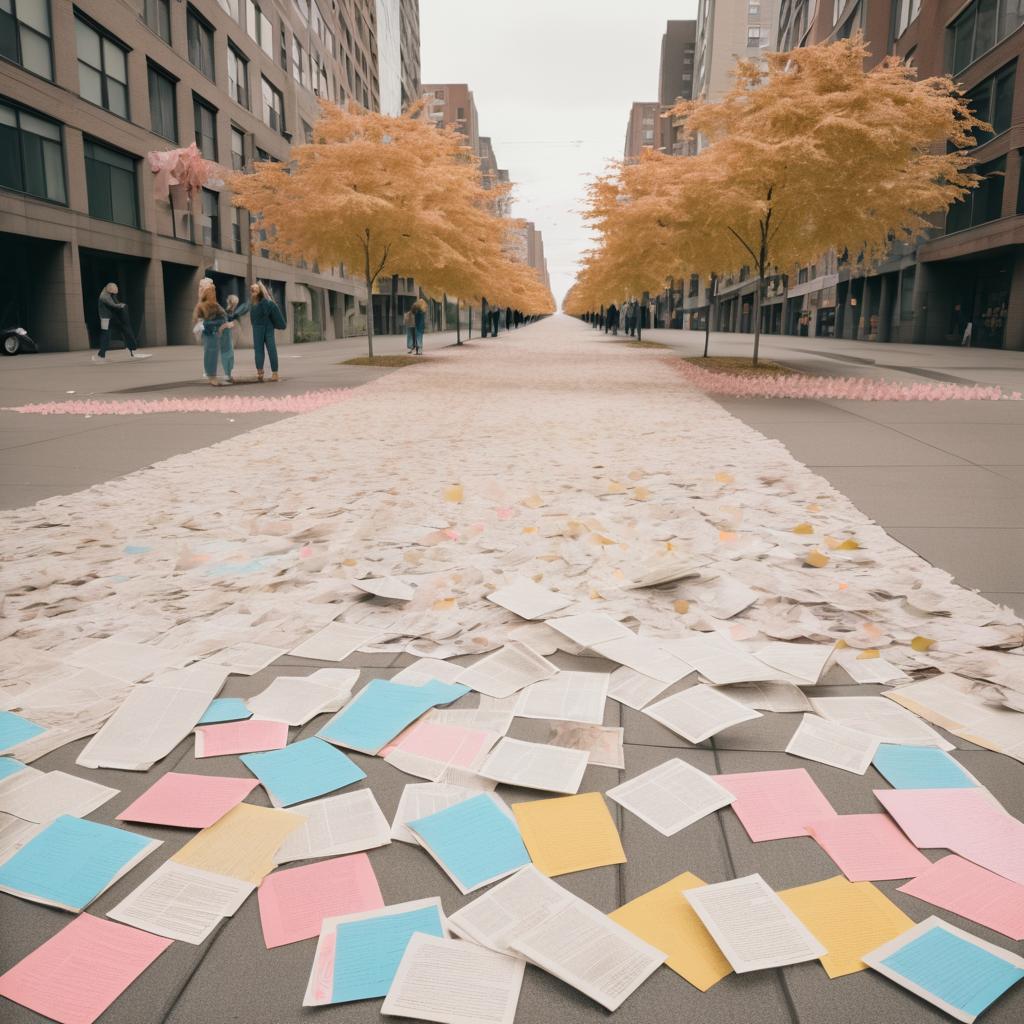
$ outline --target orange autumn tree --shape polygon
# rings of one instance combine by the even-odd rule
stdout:
[[[346,109],[324,102],[310,143],[292,147],[290,164],[260,163],[251,174],[237,174],[230,180],[234,204],[260,214],[267,245],[279,257],[360,268],[366,282],[368,349],[372,358],[374,329],[372,295],[377,279],[386,272],[415,277],[429,294],[459,294],[461,289],[478,286],[476,269],[497,266],[505,229],[492,210],[493,196],[480,182],[478,162],[454,127],[440,129],[420,115],[421,104],[395,118],[350,105]]]
[[[700,135],[706,145],[696,157],[668,157],[651,152],[638,165],[620,168],[618,179],[623,211],[634,207],[632,229],[644,240],[641,256],[651,272],[667,278],[683,264],[689,273],[729,275],[749,266],[756,274],[753,362],[758,358],[762,283],[771,271],[789,272],[833,249],[869,265],[882,259],[894,241],[912,242],[930,226],[928,218],[964,197],[980,180],[970,169],[974,130],[982,126],[948,76],[916,80],[914,68],[891,56],[865,71],[870,54],[860,36],[843,41],[766,54],[763,65],[739,61],[733,87],[719,103],[682,102],[671,111],[690,136]]]

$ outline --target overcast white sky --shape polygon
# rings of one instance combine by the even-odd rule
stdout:
[[[603,170],[607,160],[621,158],[631,102],[656,100],[661,39],[667,20],[696,17],[697,0],[421,0],[422,82],[433,84],[466,82],[474,92],[481,133],[492,137],[500,167],[507,167],[516,186],[515,215],[533,220],[542,232],[555,299],[559,302],[575,276],[576,262],[589,243],[587,233],[577,213],[588,177]]]

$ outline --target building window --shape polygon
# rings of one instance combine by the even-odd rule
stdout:
[[[233,170],[239,171],[243,170],[245,165],[244,146],[244,133],[239,129],[235,127],[231,127],[230,131],[231,145],[231,163]]]
[[[232,205],[231,210],[230,219],[232,235],[232,251],[239,254],[244,253],[242,227],[247,221],[247,216],[245,210]]]
[[[295,80],[305,88],[306,83],[305,62],[305,57],[303,49],[297,37],[293,35],[292,40],[292,74]]]
[[[967,98],[976,116],[991,125],[992,131],[975,130],[976,143],[980,145],[1009,128],[1011,124],[1016,65],[1014,61],[982,81],[967,93]]]
[[[910,24],[918,17],[920,10],[921,0],[898,0],[896,6],[895,19],[895,37],[900,38]]]
[[[747,27],[747,47],[749,48],[760,47],[761,39],[761,30],[759,25],[752,25]]]
[[[238,14],[238,0],[217,0],[222,9],[233,18],[237,20]]]
[[[197,146],[204,157],[213,161],[217,161],[217,144],[216,109],[194,96],[195,141]]]
[[[148,70],[149,94],[151,121],[151,131],[176,144],[178,140],[178,130],[176,104],[176,80],[154,65],[149,63]]]
[[[129,115],[127,80],[127,51],[123,46],[76,16],[75,23],[77,46],[80,93],[83,98],[126,119]]]
[[[261,10],[261,5],[253,0],[246,0],[246,30],[250,37],[259,44],[261,48],[269,57],[273,58],[273,33],[271,23]]]
[[[202,189],[202,209],[204,220],[202,228],[204,245],[219,248],[221,243],[219,207],[219,194],[207,189]]]
[[[214,32],[212,26],[202,18],[193,7],[189,6],[187,13],[187,29],[188,59],[203,75],[213,82],[215,78],[214,61]]]
[[[460,122],[465,120],[465,109],[462,107],[457,107],[456,118]]]
[[[760,2],[750,2],[748,5],[748,17],[753,18],[758,18],[760,15]]]
[[[51,45],[51,33],[48,0],[0,0],[0,56],[20,65],[34,73],[48,79],[53,80],[53,65]]]
[[[900,282],[899,320],[908,321],[913,319],[913,292],[916,274],[916,266],[909,266],[902,271]]]
[[[1017,0],[974,0],[947,29],[947,65],[955,75],[990,49],[998,42],[1024,23],[1024,5]]]
[[[0,187],[63,204],[67,203],[64,172],[61,129],[59,125],[0,102]]]
[[[280,22],[279,58],[279,62],[282,69],[286,72],[288,71],[288,58],[287,35],[284,22]]]
[[[171,44],[170,9],[170,0],[145,0],[143,13],[145,22],[149,28],[167,43]]]
[[[108,148],[98,143],[85,140],[85,162],[89,209],[90,216],[107,221],[132,227],[139,227],[136,169],[137,162],[134,158]]]
[[[241,53],[229,44],[227,55],[228,83],[228,91],[231,98],[242,107],[249,109],[248,62]]]
[[[975,173],[983,176],[982,182],[962,201],[954,204],[947,213],[946,228],[948,234],[997,219],[1001,217],[1006,164],[1005,155],[987,163],[978,165],[974,169]]]
[[[262,94],[262,114],[264,123],[277,132],[283,134],[286,128],[285,124],[282,93],[268,82],[265,77],[261,76]]]

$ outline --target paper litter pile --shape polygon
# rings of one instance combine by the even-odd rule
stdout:
[[[961,1021],[971,1021],[1024,975],[1020,956],[927,913],[949,911],[1018,942],[1024,939],[1024,829],[959,762],[951,736],[1024,762],[1024,625],[895,542],[820,478],[696,391],[682,391],[666,367],[619,351],[544,368],[544,324],[512,347],[461,360],[443,354],[429,376],[384,378],[341,405],[271,425],[107,484],[2,516],[13,554],[0,571],[5,598],[0,667],[0,891],[71,913],[70,923],[0,977],[0,994],[59,1022],[92,1022],[173,943],[202,944],[255,893],[266,948],[309,941],[303,1006],[383,999],[383,1014],[460,1024],[514,1020],[525,969],[545,971],[612,1012],[663,966],[702,992],[738,974],[818,959],[830,979],[869,968]],[[662,762],[640,773],[631,766],[621,727],[606,724],[609,697],[698,746],[771,715],[799,716],[786,770],[709,775],[663,748]],[[734,815],[755,843],[810,836],[837,865],[834,877],[775,893],[760,875],[703,880],[689,870],[684,829],[710,814]],[[679,843],[673,878],[606,915],[558,882],[559,876],[629,862],[615,818],[621,810]],[[415,845],[447,875],[446,889],[395,903],[374,873],[392,842]],[[874,766],[891,787],[874,789],[875,813],[838,814],[804,767],[813,762],[863,776]],[[374,437],[374,411],[385,401],[409,424],[447,410],[429,444]],[[379,759],[407,783],[392,821],[386,820],[363,769]],[[194,757],[216,759],[209,775],[167,770],[166,759],[194,732]],[[266,689],[220,697],[227,679],[261,672],[291,654]],[[389,679],[348,667],[375,653],[418,658]],[[84,738],[74,774],[31,767],[42,755]],[[129,801],[102,770],[152,773],[152,785]],[[188,830],[189,839],[156,868],[154,827]],[[129,871],[135,886],[102,918],[86,909]],[[898,878],[922,912],[911,919],[872,883]],[[591,765],[622,769],[618,786],[596,793],[587,785]],[[546,743],[510,736],[518,719],[549,723]],[[86,817],[107,804],[118,809],[116,827]],[[835,683],[865,685],[864,695],[829,696]],[[644,393],[642,422],[623,414]]]

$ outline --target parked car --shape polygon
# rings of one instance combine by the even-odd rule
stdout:
[[[13,356],[23,352],[38,353],[38,346],[23,327],[0,328],[0,348],[5,356]]]

